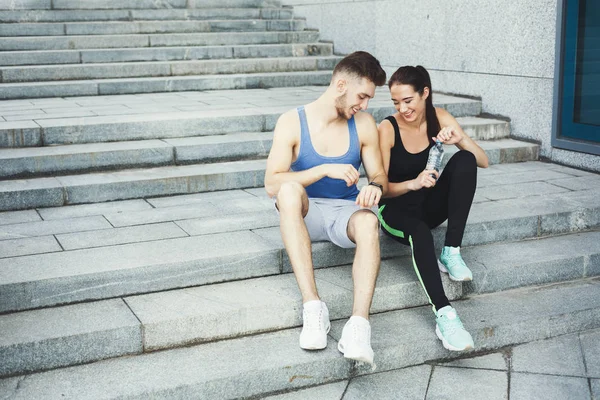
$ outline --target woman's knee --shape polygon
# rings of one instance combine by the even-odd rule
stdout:
[[[453,160],[456,163],[462,166],[477,168],[476,158],[474,154],[469,151],[465,150],[460,150],[452,156],[449,162]]]
[[[476,158],[474,154],[466,150],[460,150],[451,157],[443,171],[447,171],[446,170],[460,173],[462,175],[466,173],[477,173],[477,165]]]

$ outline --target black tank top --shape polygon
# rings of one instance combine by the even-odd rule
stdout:
[[[391,149],[388,176],[389,182],[393,183],[402,182],[414,179],[424,170],[427,162],[429,151],[433,144],[431,141],[426,149],[418,153],[414,154],[407,151],[404,146],[401,139],[399,126],[394,116],[390,116],[386,118],[392,125],[394,129],[394,145]],[[411,191],[403,195],[393,198],[383,199],[381,203],[385,204],[400,203],[405,206],[411,204],[418,205],[423,201],[425,190]]]

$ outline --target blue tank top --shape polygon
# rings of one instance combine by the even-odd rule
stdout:
[[[353,116],[348,122],[350,141],[349,149],[344,155],[335,157],[326,157],[318,154],[312,145],[305,112],[304,107],[299,107],[298,110],[301,126],[301,133],[299,153],[297,160],[292,163],[291,170],[296,172],[306,170],[322,164],[352,164],[358,171],[361,165],[360,148],[359,141],[354,118]],[[359,192],[356,184],[348,187],[344,180],[325,177],[305,188],[309,197],[318,198],[329,198],[338,199],[355,200]]]

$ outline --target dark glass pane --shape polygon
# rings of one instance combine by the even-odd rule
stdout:
[[[574,101],[574,113],[573,118],[575,123],[590,125],[600,126],[600,0],[580,0],[578,24],[576,58],[577,56]]]

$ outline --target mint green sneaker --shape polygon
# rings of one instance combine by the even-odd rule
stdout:
[[[460,247],[455,247],[445,246],[442,251],[438,264],[440,271],[448,273],[451,280],[456,281],[471,281],[473,278],[472,273],[463,260],[460,253]]]
[[[453,351],[460,351],[469,350],[474,348],[474,343],[470,334],[465,330],[463,325],[454,308],[450,306],[446,306],[437,311],[436,324],[436,334],[441,341],[446,349]]]

